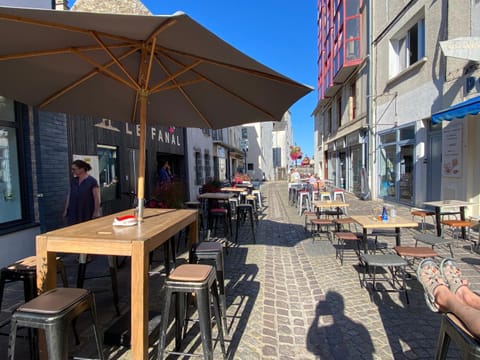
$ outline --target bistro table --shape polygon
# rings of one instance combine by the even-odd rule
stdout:
[[[133,226],[113,226],[114,217],[132,214],[132,209],[42,234],[36,236],[37,278],[37,285],[40,293],[56,287],[56,252],[73,253],[85,253],[101,255],[131,256],[131,324],[135,324],[131,329],[131,347],[132,359],[148,359],[148,332],[149,288],[148,273],[150,252],[159,247],[184,228],[189,227],[189,237],[188,248],[198,241],[198,221],[197,210],[179,209],[163,209],[145,208],[144,213],[144,220]]]
[[[452,212],[442,212],[442,208],[445,209],[459,208],[459,212],[461,220],[465,220],[465,208],[475,204],[468,202],[457,200],[442,200],[438,201],[425,202],[424,205],[434,207],[435,209],[435,215],[437,235],[439,238],[442,234],[441,221],[441,216],[445,214],[452,214]],[[462,238],[466,239],[466,231],[464,227],[462,227]]]
[[[406,218],[399,216],[391,217],[386,221],[378,220],[378,218],[373,216],[360,215],[356,216],[351,216],[352,219],[363,228],[364,249],[366,250],[367,246],[367,234],[368,230],[378,229],[382,229],[395,228],[396,238],[396,245],[399,246],[401,245],[400,232],[400,228],[418,227],[418,223],[410,220]]]
[[[321,215],[320,214],[321,209],[326,208],[336,208],[337,219],[338,218],[340,217],[341,209],[342,208],[344,208],[349,207],[349,203],[344,202],[340,201],[330,200],[326,200],[324,201],[316,201],[315,200],[314,205],[316,209],[317,215]]]

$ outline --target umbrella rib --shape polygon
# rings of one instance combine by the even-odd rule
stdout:
[[[175,78],[191,70],[197,66],[203,61],[199,60],[187,66],[178,62],[177,63],[181,65],[182,65],[182,69],[179,71],[173,74],[171,74],[167,71],[165,67],[160,61],[157,56],[157,59],[159,63],[163,69],[163,71],[167,73],[168,77],[157,84],[151,88],[151,93],[157,92],[161,90],[162,86],[171,81],[175,83]]]
[[[76,87],[101,72],[98,68],[94,70],[83,76],[79,79],[69,85],[65,87],[46,99],[41,103],[39,104],[39,108],[44,107],[72,89]],[[139,49],[131,49],[118,57],[120,60],[130,55]],[[115,80],[119,81],[129,87],[131,87],[131,84],[113,74]],[[113,60],[108,63],[102,67],[106,68],[113,65],[115,63]],[[78,56],[82,57],[85,55],[81,53],[77,53]],[[90,58],[86,57],[85,61],[91,60]],[[106,75],[108,73],[102,73]]]
[[[50,27],[72,32],[76,32],[85,34],[89,34],[91,30],[83,28],[61,24],[49,21],[31,19],[19,16],[6,14],[0,14],[0,19],[10,21],[23,23],[45,27]],[[126,41],[134,44],[138,42],[127,37],[126,37],[103,32],[97,32],[98,35],[112,39]]]
[[[158,92],[167,88],[169,89],[176,88],[180,91],[185,98],[190,104],[193,109],[209,128],[213,128],[213,124],[207,119],[194,103],[182,87],[186,84],[179,84],[175,79],[182,74],[192,69],[202,62],[199,60],[189,66],[185,66],[182,70],[174,74],[173,75],[169,73],[164,65],[158,57],[154,57],[162,68],[164,72],[168,74],[168,78],[155,86],[151,88],[151,93]],[[196,83],[204,80],[200,79],[196,79],[198,80],[189,81],[188,84]],[[161,88],[161,86],[171,81],[173,85]]]
[[[162,52],[167,56],[165,53],[171,52],[180,55],[189,57],[200,60],[204,62],[235,70],[241,72],[252,74],[259,77],[264,78],[282,83],[284,83],[298,87],[305,87],[303,85],[283,76],[279,75],[269,74],[264,72],[227,63],[196,55],[178,50],[173,49],[160,46],[156,49]]]
[[[23,53],[0,55],[0,61],[21,59],[26,58],[30,58],[43,56],[67,54],[72,52],[72,46],[67,48],[63,48],[47,50],[35,51]],[[82,52],[86,52],[99,50],[102,48],[99,46],[86,46],[82,47],[75,47],[75,49]],[[127,44],[123,43],[124,44],[109,45],[109,48],[122,48],[127,47],[129,48],[133,45],[130,43]]]
[[[244,103],[254,108],[268,117],[272,119],[276,119],[271,113],[267,112],[263,109],[237,94],[229,90],[221,85],[217,83],[212,80],[205,77],[201,74],[193,69],[194,67],[203,62],[203,61],[199,59],[189,67],[184,67],[188,70],[192,69],[191,71],[197,75],[200,79],[179,84],[175,82],[175,86],[161,87],[166,81],[152,88],[152,93],[156,92],[160,92],[166,90],[176,87],[180,89],[182,93],[188,100],[194,108],[196,108],[186,94],[182,88],[183,86],[190,85],[203,81],[207,81],[233,97],[238,99]],[[158,61],[161,65],[163,69],[169,76],[168,80],[174,81],[174,77],[175,78],[185,71],[176,74],[173,76],[166,71],[166,69],[160,60],[158,58]],[[177,60],[165,54],[171,61],[181,66],[185,66],[184,64]],[[199,110],[196,111],[200,114]]]
[[[117,65],[120,69],[131,82],[134,86],[137,91],[140,87],[136,80],[130,75],[123,65],[103,42],[95,31],[89,31],[92,36],[109,56]],[[113,77],[117,77],[112,73],[107,69],[102,66],[100,66],[100,70],[101,69],[112,76]],[[122,82],[124,81],[122,78]],[[120,80],[120,78],[117,79]]]

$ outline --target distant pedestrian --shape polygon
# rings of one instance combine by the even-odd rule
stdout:
[[[172,176],[169,163],[168,161],[165,161],[162,165],[159,171],[159,183],[160,185],[171,182],[172,178]]]
[[[88,174],[91,169],[91,165],[82,160],[75,160],[70,167],[73,174],[68,195],[66,200],[64,212],[64,217],[66,217],[68,225],[71,225],[86,221],[99,216],[100,204],[100,191],[98,183],[96,179]]]

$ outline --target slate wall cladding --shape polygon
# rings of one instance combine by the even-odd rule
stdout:
[[[60,114],[45,112],[38,112],[36,119],[36,144],[38,187],[38,193],[43,195],[38,198],[39,202],[39,212],[41,228],[41,232],[49,231],[64,226],[63,213],[66,196],[68,192],[70,173],[70,166],[68,158],[68,147],[66,118],[64,114]]]

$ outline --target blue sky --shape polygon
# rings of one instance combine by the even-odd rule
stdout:
[[[295,143],[301,147],[304,155],[313,156],[313,119],[311,115],[316,105],[317,93],[316,85],[317,71],[316,59],[317,53],[316,0],[243,0],[239,1],[221,0],[141,0],[148,9],[154,14],[171,14],[178,10],[183,11],[218,36],[243,52],[273,69],[299,82],[312,86],[316,89],[298,101],[291,109]],[[68,4],[72,5],[74,1],[70,0]]]

